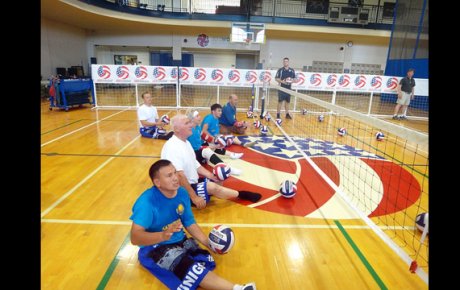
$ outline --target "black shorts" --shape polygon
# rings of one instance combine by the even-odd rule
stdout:
[[[206,164],[206,160],[202,155],[202,150],[201,148],[199,149],[194,151],[196,156],[196,160],[201,164]]]
[[[291,95],[282,91],[279,91],[278,94],[278,102],[287,101],[285,102],[290,103],[290,99]]]

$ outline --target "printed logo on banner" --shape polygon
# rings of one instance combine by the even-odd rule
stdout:
[[[305,80],[305,75],[303,73],[299,72],[300,73],[296,73],[295,79],[296,78],[295,84],[299,86],[304,84]]]
[[[211,76],[212,80],[218,82],[222,81],[223,77],[223,71],[220,69],[214,69],[211,74]]]
[[[261,71],[259,75],[259,80],[263,82],[271,82],[272,77],[270,71]]]
[[[334,87],[336,85],[337,81],[337,75],[335,74],[330,74],[327,78],[327,86],[330,87]]]
[[[310,78],[310,84],[314,85],[312,86],[317,86],[321,85],[322,79],[321,80],[321,75],[319,74],[312,74]]]
[[[230,70],[228,74],[228,79],[233,82],[238,82],[240,79],[240,74],[238,70]]]
[[[342,75],[339,79],[338,84],[339,82],[339,86],[344,87],[345,87],[349,86],[350,82],[350,76],[348,75]]]
[[[187,80],[189,76],[189,72],[187,68],[180,68],[179,72],[179,76],[180,80]]]
[[[116,74],[119,78],[124,79],[128,78],[129,76],[129,68],[126,66],[119,66],[116,71]]]
[[[198,68],[196,69],[195,69],[194,73],[194,77],[196,80],[203,81],[206,79],[206,70],[202,68]]]
[[[392,90],[396,89],[398,85],[398,81],[397,78],[393,77],[392,78],[388,78],[386,85],[387,89],[391,89]]]
[[[177,68],[173,68],[170,73],[171,78],[176,79],[178,74],[178,72]]]
[[[381,87],[382,83],[382,78],[380,76],[376,76],[372,78],[371,83],[371,87],[374,89],[379,89]]]
[[[251,83],[255,83],[257,80],[257,73],[254,71],[248,71],[246,74],[245,78],[246,80],[247,81]]]
[[[166,72],[164,68],[162,67],[155,67],[153,71],[153,76],[157,79],[159,80],[163,80],[166,76]]]
[[[98,76],[104,79],[106,79],[110,77],[111,75],[110,69],[109,67],[104,65],[105,66],[99,66],[98,71],[97,69]]]
[[[135,70],[135,74],[136,78],[140,79],[144,79],[148,76],[147,69],[145,66],[137,66]]]
[[[360,76],[356,76],[355,81],[354,80],[355,87],[359,88],[363,88],[366,84],[366,77],[363,75],[358,75]]]

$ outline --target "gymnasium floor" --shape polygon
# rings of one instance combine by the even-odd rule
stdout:
[[[135,110],[91,110],[88,105],[65,112],[61,110],[48,111],[48,103],[44,102],[42,106],[41,123],[41,176],[42,180],[41,197],[42,225],[41,234],[41,289],[167,289],[137,262],[137,247],[131,245],[129,239],[131,208],[137,197],[152,184],[147,175],[150,165],[158,159],[164,141],[140,138]],[[234,248],[226,255],[214,255],[217,264],[216,273],[236,283],[255,281],[259,289],[428,289],[427,285],[417,276],[408,272],[408,266],[392,251],[360,220],[352,219],[337,220],[302,217],[277,213],[250,207],[241,202],[214,199],[204,210],[194,210],[196,220],[207,233],[214,224],[228,224],[235,231],[236,241]],[[295,115],[293,120],[284,120],[283,128],[294,137],[298,129],[295,122],[301,115]],[[404,121],[422,131],[427,131],[426,122]],[[237,159],[238,164],[247,176],[251,176],[252,167]],[[250,158],[252,149],[234,148],[234,152],[243,152]],[[422,202],[427,208],[428,196],[422,196]],[[159,111],[160,115],[167,112],[172,117],[175,111]],[[247,134],[257,134],[252,127]],[[428,272],[428,266],[423,264],[424,270]],[[208,111],[200,113],[204,118]],[[420,182],[420,176],[413,176]]]

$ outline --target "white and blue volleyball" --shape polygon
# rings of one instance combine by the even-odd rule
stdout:
[[[230,251],[234,245],[235,241],[235,237],[234,233],[231,228],[225,225],[215,225],[211,231],[208,236],[210,246],[212,250],[219,254],[224,254]]]
[[[267,135],[268,131],[268,127],[265,125],[261,127],[260,131],[261,135]]]
[[[280,126],[281,126],[282,122],[282,119],[278,118],[274,121]]]
[[[254,128],[260,128],[261,124],[262,123],[258,120],[256,120],[255,122],[254,120],[253,126],[254,124]]]
[[[303,109],[302,111],[302,115],[306,115],[307,113],[307,109]]]
[[[247,117],[250,118],[252,118],[254,114],[253,111],[248,111],[247,113]]]
[[[323,116],[322,114],[318,116],[318,120],[319,122],[323,122],[324,120],[324,114]]]
[[[342,136],[346,135],[347,132],[346,129],[342,127],[343,128],[339,128],[338,131],[338,135]]]
[[[295,195],[297,191],[297,188],[296,183],[290,180],[285,180],[280,184],[280,188],[279,191],[283,197],[288,198],[293,198]]]
[[[170,123],[170,119],[168,115],[164,114],[166,115],[162,115],[160,119],[162,123],[163,122],[164,124],[168,124]]]
[[[231,171],[231,168],[227,165],[224,163],[219,163],[215,165],[213,169],[213,173],[219,180],[223,181],[227,179],[230,175]]]
[[[382,141],[384,138],[385,137],[383,133],[379,131],[379,132],[376,133],[375,137],[377,141]]]
[[[428,213],[422,213],[418,215],[417,214],[415,223],[417,228],[417,229],[423,232],[425,228],[428,224]],[[428,233],[428,230],[427,231]]]
[[[268,113],[265,115],[265,119],[268,123],[271,119],[271,117],[270,113]]]

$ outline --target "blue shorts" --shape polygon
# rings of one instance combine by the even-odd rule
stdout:
[[[198,181],[198,183],[192,184],[191,185],[197,195],[205,199],[206,203],[209,203],[210,199],[210,196],[207,191],[207,182],[208,182],[207,178],[200,178]]]
[[[152,138],[156,138],[157,136],[157,127],[155,126],[151,126],[153,127],[141,127],[140,130],[140,134],[143,136],[141,137]]]
[[[165,245],[153,245],[140,248],[138,254],[139,263],[144,267],[170,289],[196,289],[208,272],[213,270],[216,265],[213,258],[208,251],[200,248],[196,242],[191,237],[178,243]]]
[[[290,103],[290,99],[291,95],[282,91],[278,91],[278,102],[287,101],[285,102]]]

